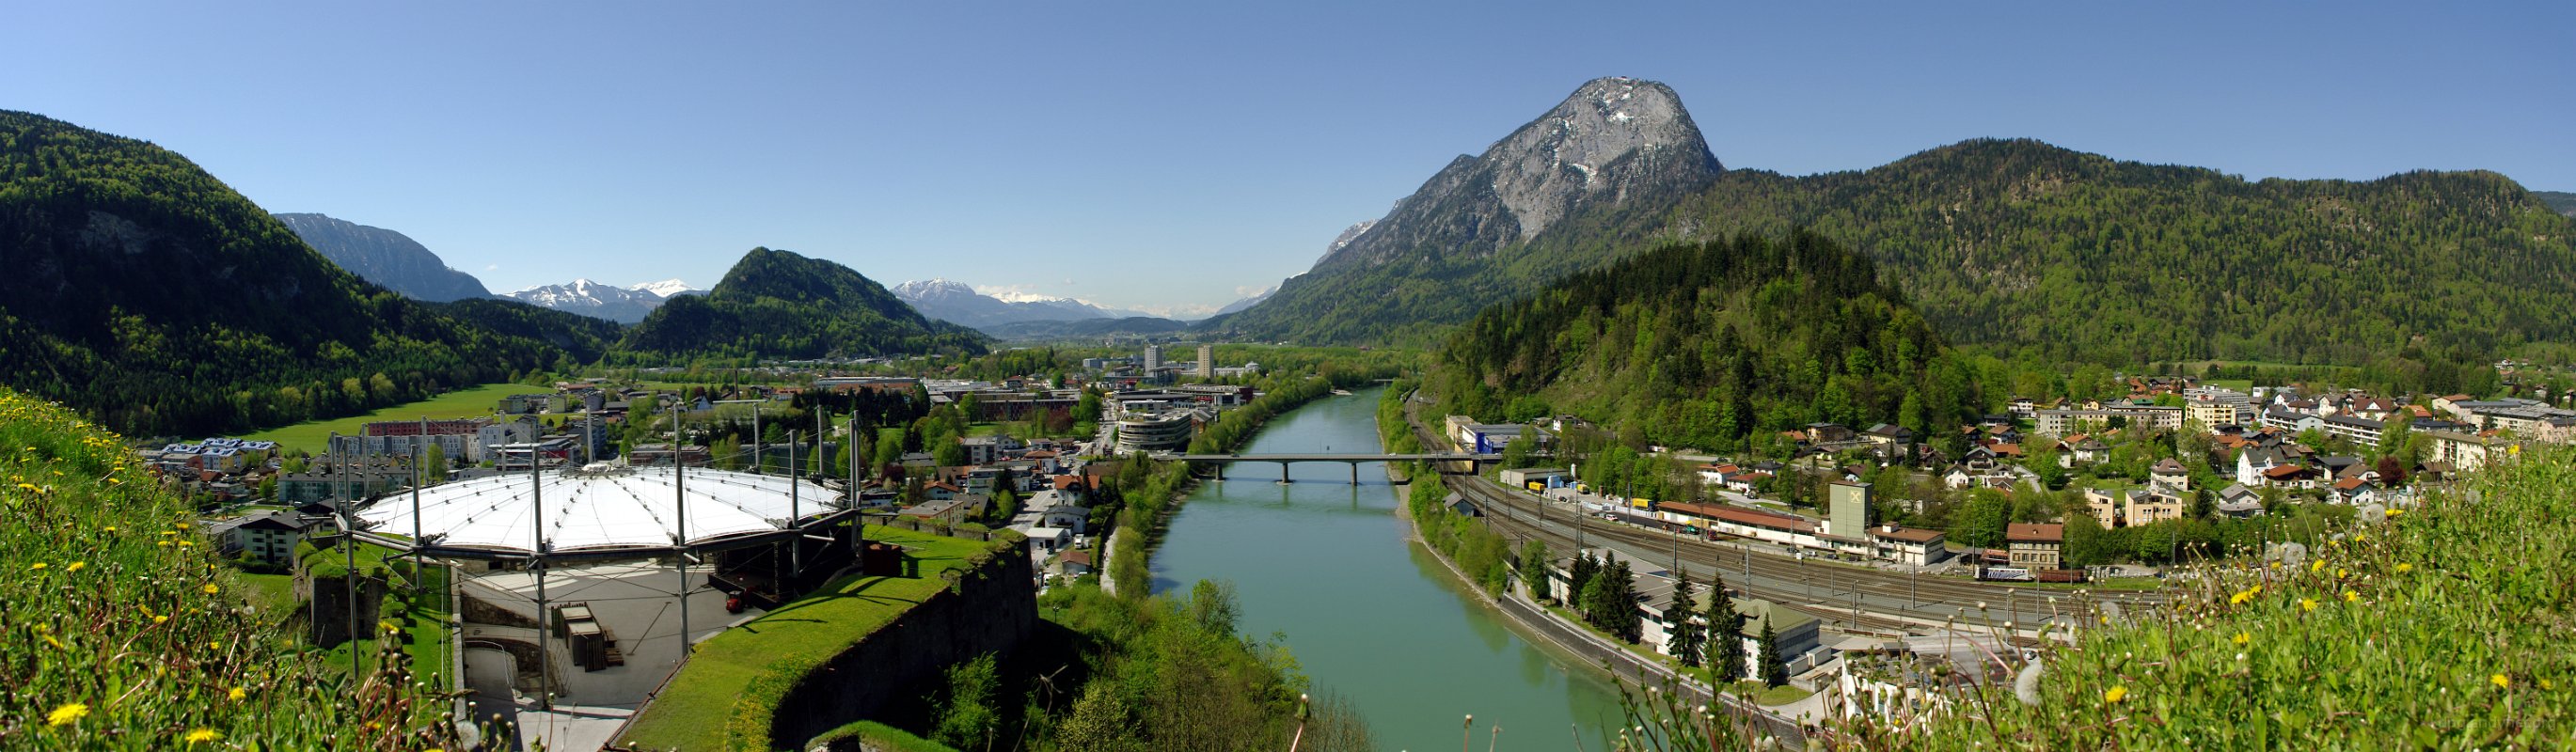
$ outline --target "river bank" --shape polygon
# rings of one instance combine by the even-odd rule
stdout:
[[[1721,699],[1710,685],[1681,673],[1666,659],[1649,656],[1601,635],[1530,597],[1526,586],[1515,577],[1496,594],[1483,592],[1477,580],[1422,535],[1411,504],[1398,503],[1396,510],[1410,541],[1439,563],[1466,590],[1471,592],[1491,610],[1504,616],[1524,638],[1540,641],[1580,660],[1613,681],[1639,687],[1656,687],[1678,692],[1692,704],[1701,706],[1717,700],[1755,722],[1762,734],[1794,742],[1804,738],[1800,723],[1746,700],[1729,696]],[[1422,433],[1409,399],[1403,413],[1402,427],[1419,437]],[[1410,483],[1396,483],[1399,499],[1410,498]],[[1435,471],[1428,479],[1447,490],[1447,483]],[[1377,427],[1382,441],[1389,425],[1382,419]],[[1396,466],[1387,467],[1391,482],[1395,476]]]
[[[1597,666],[1517,627],[1472,585],[1463,585],[1442,561],[1415,545],[1409,524],[1399,516],[1400,502],[1385,468],[1362,468],[1362,484],[1351,485],[1346,467],[1337,464],[1294,468],[1290,485],[1267,479],[1201,483],[1181,510],[1154,561],[1156,587],[1179,587],[1203,578],[1231,581],[1242,606],[1242,632],[1255,635],[1280,634],[1320,698],[1338,694],[1368,718],[1377,746],[1387,749],[1432,749],[1456,742],[1462,716],[1476,715],[1481,737],[1494,722],[1523,742],[1505,748],[1562,748],[1578,734],[1584,746],[1598,748],[1602,730],[1620,726],[1616,689]],[[1372,418],[1377,390],[1357,390],[1357,395],[1322,400],[1276,420],[1242,451],[1249,453],[1315,452],[1328,445],[1342,451],[1378,444]]]

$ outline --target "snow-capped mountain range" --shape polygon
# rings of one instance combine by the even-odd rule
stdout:
[[[640,284],[622,288],[577,278],[572,283],[537,286],[509,293],[505,297],[544,307],[631,324],[640,321],[649,313],[671,297],[705,292],[676,279]]]
[[[1008,290],[981,291],[970,285],[942,278],[911,281],[890,287],[890,291],[925,316],[977,328],[1027,322],[1129,318],[1153,315],[1143,312],[1108,308],[1073,298],[1040,295]]]

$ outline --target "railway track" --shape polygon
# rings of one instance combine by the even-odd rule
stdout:
[[[1714,545],[1687,536],[1594,519],[1510,492],[1474,478],[1449,478],[1448,485],[1486,508],[1489,522],[1509,538],[1538,538],[1570,552],[1580,542],[1593,547],[1610,546],[1645,561],[1677,560],[1693,572],[1722,574],[1732,588],[1758,598],[1791,604],[1861,631],[1907,633],[1948,625],[1981,629],[2009,626],[2025,637],[2036,636],[2035,626],[2052,621],[2067,625],[2106,597],[2097,593],[1993,585],[1887,572],[1856,566],[1765,554],[1755,546]],[[2160,594],[2116,594],[2106,599],[2147,608],[2163,600]]]
[[[2159,592],[2073,590],[1963,580],[1779,555],[1773,543],[1715,543],[1631,525],[1592,519],[1573,509],[1551,509],[1551,503],[1473,475],[1473,468],[1462,468],[1467,475],[1441,475],[1442,484],[1477,501],[1500,532],[1512,538],[1536,537],[1571,551],[1579,538],[1588,545],[1612,545],[1644,561],[1678,561],[1693,571],[1723,573],[1730,587],[1762,599],[1791,604],[1861,631],[1915,633],[1948,625],[1960,628],[2010,628],[2025,638],[2036,637],[2038,625],[2054,622],[2070,626],[2103,602],[2117,602],[2128,608],[2155,608],[2168,598]],[[1424,429],[1408,402],[1406,422],[1425,446],[1437,446],[1441,438]]]

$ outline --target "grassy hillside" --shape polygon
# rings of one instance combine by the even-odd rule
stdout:
[[[2173,613],[2085,629],[2071,645],[2050,652],[2030,703],[2016,697],[2009,682],[1977,694],[1968,704],[1982,712],[1952,715],[1919,734],[1880,737],[1889,746],[1922,749],[2370,749],[2552,749],[2576,742],[2576,601],[2576,454],[2561,449],[2474,478],[2465,489],[2375,523],[2363,521],[2298,564],[2236,565],[2218,569]]]
[[[191,509],[154,486],[118,437],[79,420],[70,410],[0,388],[0,506],[9,522],[0,526],[0,599],[10,614],[0,626],[0,744],[0,749],[163,749],[225,746],[270,749],[426,749],[454,744],[433,719],[444,706],[418,693],[399,659],[382,670],[350,681],[323,666],[251,604],[256,590],[219,562],[210,544],[196,537]]]

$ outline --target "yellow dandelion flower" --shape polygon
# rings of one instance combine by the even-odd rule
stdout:
[[[44,562],[35,562],[29,567],[30,571],[42,570],[48,567],[48,564]]]
[[[2490,682],[2501,689],[2509,689],[2511,682],[2508,676],[2504,674],[2498,673],[2490,676]]]
[[[86,562],[80,561],[75,561],[66,565],[64,569],[65,573],[76,572],[86,568]]]
[[[2342,567],[2338,567],[2335,575],[2337,579],[2346,579],[2349,573],[2347,569]]]
[[[2365,530],[2364,532],[2357,532],[2355,538],[2356,542],[2366,542],[2368,539],[2368,534]]]
[[[191,745],[213,741],[222,738],[220,733],[207,728],[200,727],[190,731],[183,737],[185,742]]]
[[[206,594],[211,595],[219,593],[221,590],[220,586],[214,583],[208,583],[202,587],[202,591]]]
[[[154,625],[165,623],[169,620],[169,617],[165,615],[154,615],[152,618]]]
[[[47,725],[56,727],[70,724],[79,720],[89,714],[89,706],[83,703],[74,702],[64,704],[51,711],[47,717]]]
[[[2310,572],[2312,573],[2316,573],[2322,570],[2325,562],[2321,559],[2315,561],[2311,563]]]
[[[2104,697],[2106,702],[2111,703],[2121,703],[2129,691],[2124,686],[2115,686],[2105,692]]]
[[[2356,591],[2347,589],[2343,595],[2343,599],[2347,602],[2357,601],[2359,596]]]
[[[2250,633],[2246,632],[2240,632],[2233,637],[2233,643],[2237,645],[2244,645],[2250,642]]]
[[[114,526],[104,526],[104,532],[110,533],[114,533],[118,531],[118,528]]]
[[[2413,567],[2410,563],[2401,562],[2394,566],[2394,572],[2400,574],[2410,572]]]
[[[227,694],[228,700],[238,701],[242,700],[247,696],[246,688],[237,686],[230,689]]]
[[[2398,517],[2407,510],[2400,508],[2390,508],[2385,511],[2386,517],[2393,518]]]
[[[2301,598],[2300,605],[2303,611],[2312,611],[2318,606],[2318,602],[2312,598]]]

